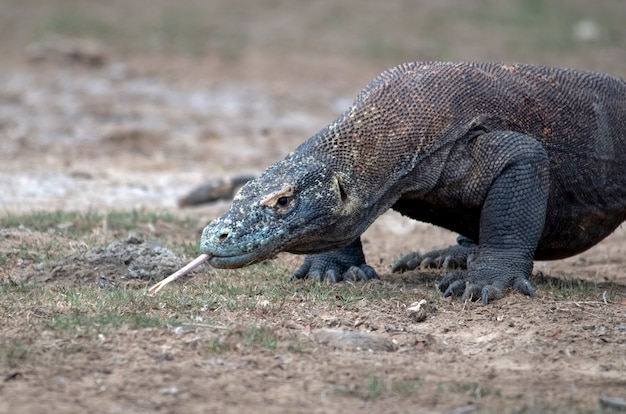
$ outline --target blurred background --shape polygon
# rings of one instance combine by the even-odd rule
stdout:
[[[616,69],[623,68],[626,6],[621,0],[601,0],[592,2],[580,0],[483,0],[470,2],[457,0],[390,0],[383,2],[372,0],[348,0],[340,2],[328,0],[299,1],[295,0],[184,0],[175,2],[160,0],[113,0],[105,2],[93,0],[4,0],[0,4],[0,33],[3,51],[21,52],[29,43],[57,35],[93,38],[101,42],[113,52],[121,56],[152,55],[209,57],[233,63],[253,57],[274,60],[296,55],[308,60],[339,58],[355,62],[378,62],[385,67],[406,60],[514,60],[548,64],[557,63],[587,67],[616,64]]]
[[[246,0],[109,0],[0,0],[0,208],[10,212],[39,209],[175,208],[177,198],[210,177],[261,171],[344,111],[367,82],[387,67],[412,60],[481,60],[532,63],[604,71],[623,77],[626,73],[626,2],[622,0],[457,0],[344,0]]]
[[[175,2],[159,0],[113,0],[105,2],[94,0],[3,0],[0,4],[0,34],[3,52],[10,51],[20,54],[29,43],[57,35],[94,38],[119,56],[135,56],[139,54],[211,58],[232,63],[245,61],[252,57],[274,60],[296,55],[310,61],[338,58],[358,63],[374,61],[385,67],[406,60],[512,60],[551,64],[558,63],[588,67],[615,65],[616,70],[623,68],[626,6],[621,0],[601,0],[592,2],[581,0],[486,0],[475,1],[431,0],[346,1],[316,0],[310,1],[284,0],[184,0]]]

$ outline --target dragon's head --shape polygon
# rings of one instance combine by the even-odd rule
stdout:
[[[351,195],[346,189],[346,177],[332,170],[327,164],[312,156],[293,154],[269,167],[260,177],[245,184],[236,195],[229,211],[212,222],[204,229],[201,240],[201,250],[211,256],[209,264],[219,268],[238,268],[264,260],[279,252],[312,253],[334,249],[348,244],[360,235],[361,230],[355,229],[350,218],[358,212],[358,195]]]

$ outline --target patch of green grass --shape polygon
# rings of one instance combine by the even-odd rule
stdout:
[[[592,283],[578,279],[565,279],[567,280],[562,280],[558,283],[553,285],[552,288],[555,294],[558,299],[570,299],[573,297],[587,297],[591,294],[594,289]]]
[[[60,234],[70,237],[75,237],[89,235],[94,229],[113,231],[131,231],[139,229],[140,225],[153,224],[157,222],[173,223],[178,224],[185,228],[189,228],[195,225],[195,221],[190,218],[181,218],[169,212],[159,212],[139,210],[119,211],[114,210],[107,213],[89,212],[84,213],[59,211],[39,211],[23,214],[16,214],[10,213],[0,217],[0,228],[9,228],[22,229],[26,231],[34,231],[52,234]]]
[[[390,388],[392,393],[398,394],[402,396],[407,397],[414,394],[422,385],[423,381],[418,378],[413,378],[411,379],[392,381]]]
[[[212,309],[217,307],[221,304],[219,301],[219,296],[210,291],[197,291],[194,289],[193,291],[183,290],[184,291],[177,290],[173,290],[158,297],[159,305],[164,309],[176,312],[181,312],[188,316],[191,320],[198,315],[194,314],[200,309]],[[142,296],[147,301],[152,301],[152,299]],[[150,306],[149,302],[144,306]]]
[[[35,211],[35,212],[24,214],[14,214],[10,213],[4,216],[0,217],[0,228],[14,228],[23,229],[29,231],[47,232],[49,233],[58,230],[63,230],[67,231],[71,229],[77,233],[83,233],[92,228],[96,225],[95,220],[101,220],[100,216],[93,213],[89,213],[81,214],[74,212],[54,211],[56,212],[42,211]],[[80,227],[78,221],[80,217]]]
[[[231,350],[231,345],[224,336],[220,336],[210,339],[205,345],[206,349],[212,354],[220,354],[225,352]]]
[[[336,393],[352,395],[368,400],[375,400],[395,395],[399,395],[403,397],[409,397],[419,390],[422,385],[422,380],[418,378],[412,378],[400,380],[387,380],[375,375],[365,378],[363,387],[358,386],[354,387],[339,386],[334,389]]]
[[[380,378],[376,376],[366,378],[365,393],[364,397],[370,399],[377,399],[386,392],[388,391],[388,385],[385,381]]]
[[[30,350],[28,345],[24,343],[21,339],[11,339],[4,341],[0,342],[0,364],[9,366],[13,366],[22,361],[26,360],[30,354]]]
[[[240,334],[243,341],[246,345],[256,345],[266,349],[272,350],[276,348],[277,344],[277,338],[275,334],[268,328],[264,326],[250,326],[242,330]]]
[[[82,8],[65,6],[53,10],[44,21],[40,30],[44,33],[52,33],[76,36],[83,36],[87,35],[100,38],[110,38],[116,31],[116,23],[105,19],[93,12],[89,12]]]
[[[420,388],[422,381],[418,379],[396,380],[387,381],[376,376],[366,378],[366,386],[365,388],[366,392],[365,397],[369,399],[375,399],[394,394],[398,394],[406,397],[411,395]]]
[[[592,282],[574,278],[562,278],[545,275],[541,273],[536,273],[531,278],[531,282],[542,290],[552,292],[556,299],[563,300],[585,299],[591,296],[597,296],[600,292],[596,284]]]
[[[541,18],[541,14],[545,12],[544,11],[546,4],[545,0],[518,0],[517,4],[517,8],[520,14],[531,19]]]
[[[210,25],[204,17],[202,13],[196,10],[188,9],[175,10],[175,9],[162,14],[156,22],[145,29],[148,35],[158,42],[181,51],[197,55],[204,51],[206,47],[212,31]]]
[[[574,34],[574,28],[576,24],[585,19],[591,19],[601,27],[615,27],[614,17],[605,11],[596,10],[592,13],[587,9],[578,5],[565,4],[558,1],[536,0],[518,0],[514,2],[502,3],[502,7],[474,7],[468,3],[456,11],[463,13],[462,19],[474,26],[479,26],[490,32],[499,33],[505,46],[523,53],[572,52],[585,49],[587,44],[578,40]],[[597,42],[608,44],[612,40],[606,36],[602,36]]]
[[[113,289],[101,290],[97,289],[65,288],[55,292],[49,292],[48,305],[52,312],[45,322],[47,327],[70,333],[93,334],[110,331],[124,326],[130,329],[138,329],[150,327],[165,327],[176,322],[172,317],[164,317],[160,312],[152,310],[150,305],[151,301],[142,291],[127,289]]]
[[[124,326],[133,329],[137,329],[151,327],[163,327],[167,326],[167,321],[165,321],[158,315],[150,315],[140,310],[121,313],[116,309],[111,309],[104,313],[97,314],[84,312],[78,309],[74,309],[68,312],[57,312],[53,314],[47,322],[47,326],[54,329],[70,333],[91,334],[105,332],[109,332],[114,329]]]
[[[9,260],[8,255],[6,252],[0,252],[0,267],[1,267],[8,263]]]
[[[18,258],[24,261],[29,261],[35,263],[42,263],[48,260],[54,260],[63,255],[63,250],[53,241],[46,241],[37,243],[19,242],[14,245],[12,250],[12,254],[16,255]]]
[[[286,279],[293,269],[286,268],[271,261],[235,270],[218,270],[206,276],[199,276],[197,286],[191,282],[188,287],[194,289],[194,293],[188,291],[185,295],[197,295],[195,289],[211,293],[212,297],[218,301],[215,306],[224,306],[231,311],[244,310],[258,310],[258,302],[263,299],[270,303],[263,311],[267,314],[279,313],[285,301],[295,296],[300,297],[302,301],[331,309],[348,309],[370,303],[379,303],[385,300],[403,301],[405,296],[410,303],[415,300],[412,292],[416,289],[423,290],[423,284],[418,282],[405,285],[400,281],[388,283],[377,282],[369,283],[322,283],[307,281],[287,281]],[[433,299],[440,300],[438,293],[432,289]]]
[[[504,412],[507,414],[543,414],[547,413],[554,414],[615,414],[621,412],[608,408],[597,407],[595,408],[580,406],[574,403],[561,403],[550,401],[536,401],[529,404],[524,404],[518,407],[506,409]],[[486,413],[498,413],[503,411],[493,409],[491,410],[485,410]]]
[[[170,212],[159,212],[140,210],[134,210],[130,211],[111,211],[102,217],[106,220],[106,225],[113,230],[123,230],[128,231],[137,229],[138,224],[139,225],[154,223],[160,221],[168,223],[177,223],[187,225],[191,223],[190,219],[182,219]]]
[[[184,5],[173,7],[166,6],[156,9],[154,13],[147,13],[135,18],[141,11],[141,4],[127,6],[129,16],[115,16],[115,13],[102,12],[96,7],[85,6],[79,2],[69,3],[63,6],[50,8],[41,18],[38,25],[33,31],[37,33],[36,38],[43,38],[51,34],[57,34],[80,37],[93,37],[103,41],[112,48],[128,52],[141,50],[156,52],[173,51],[184,54],[201,55],[210,49],[224,59],[237,59],[248,44],[249,38],[245,23],[235,25],[223,23],[222,19],[230,17]],[[252,17],[241,16],[247,19]],[[151,4],[143,7],[151,7]]]
[[[266,350],[275,350],[278,345],[278,338],[272,329],[266,326],[254,324],[242,327],[227,328],[221,335],[212,338],[205,342],[204,347],[209,353],[218,354],[237,349],[243,346],[255,348],[259,347]]]
[[[469,381],[467,382],[458,382],[442,383],[438,384],[439,391],[462,394],[466,394],[478,400],[489,395],[501,396],[501,391],[492,387],[483,385],[476,382]]]
[[[202,254],[199,243],[196,241],[191,241],[187,242],[184,242],[172,247],[178,252],[179,252],[185,256],[194,258]]]
[[[34,324],[71,335],[91,335],[103,332],[108,332],[123,327],[131,329],[139,329],[149,327],[166,327],[175,323],[178,315],[164,315],[161,309],[155,309],[152,305],[154,301],[140,290],[122,289],[111,289],[103,290],[93,287],[61,288],[50,288],[33,284],[15,284],[8,283],[0,285],[0,307],[7,318],[18,318],[22,313],[36,310],[36,314],[42,314],[46,317],[32,319]]]
[[[327,303],[332,307],[349,308],[362,301],[368,302],[373,301],[378,301],[384,298],[389,298],[393,297],[393,293],[388,289],[379,284],[375,285],[361,282],[355,283],[346,283],[344,282],[335,284],[304,281],[294,281],[290,282],[284,282],[280,285],[287,295],[300,294],[308,301]]]
[[[37,291],[37,284],[33,283],[27,283],[21,282],[19,283],[11,282],[0,284],[0,298],[6,298],[32,294]]]
[[[231,279],[215,278],[210,280],[207,287],[213,295],[236,298],[256,296],[256,287],[251,283],[245,283],[244,278],[236,279]]]

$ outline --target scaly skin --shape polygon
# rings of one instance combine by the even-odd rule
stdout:
[[[481,299],[484,303],[502,296],[507,288],[534,296],[528,279],[534,259],[559,259],[583,252],[610,234],[626,217],[626,174],[622,173],[626,155],[626,82],[604,74],[524,65],[431,62],[406,64],[390,69],[372,81],[347,112],[245,186],[236,194],[230,211],[205,227],[200,245],[214,267],[234,268],[256,263],[282,251],[309,255],[292,277],[334,281],[377,278],[375,271],[365,263],[359,237],[381,213],[391,208],[411,218],[444,227],[462,234],[459,245],[422,256],[411,254],[394,266],[394,271],[407,271],[424,264],[455,264],[462,268],[444,276],[439,285],[445,296],[462,294],[462,300]]]

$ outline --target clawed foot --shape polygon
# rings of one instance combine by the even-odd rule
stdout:
[[[466,271],[455,271],[445,275],[438,285],[439,290],[443,292],[444,297],[461,294],[461,301],[465,302],[469,300],[481,300],[484,305],[491,301],[502,298],[506,289],[510,288],[534,299],[535,294],[531,284],[526,277],[522,275],[514,277],[501,276],[495,275],[489,276],[482,275],[477,271],[470,272]]]
[[[380,278],[372,267],[366,264],[358,266],[349,266],[346,270],[345,266],[333,264],[327,264],[313,263],[309,265],[305,263],[296,271],[287,278],[291,281],[298,279],[307,279],[315,281],[327,281],[333,283],[344,281],[367,281]]]
[[[430,268],[453,269],[458,268],[465,269],[474,259],[478,253],[478,246],[469,239],[462,236],[457,237],[458,244],[444,249],[432,251],[422,255],[416,252],[411,253],[405,256],[393,265],[392,270],[393,273],[409,271],[418,268]]]
[[[362,249],[361,243],[358,238],[356,241],[343,248],[323,253],[307,255],[301,267],[290,276],[287,280],[306,279],[317,281],[328,281],[332,283],[336,283],[342,281],[367,281],[380,278],[372,267],[366,264]]]
[[[470,300],[481,300],[483,304],[502,298],[506,289],[512,289],[531,297],[535,296],[532,286],[525,275],[532,267],[532,259],[525,261],[510,261],[506,257],[498,259],[480,258],[478,245],[468,238],[459,235],[457,239],[458,244],[445,249],[437,250],[421,255],[417,253],[412,253],[399,260],[392,268],[392,272],[401,272],[421,268],[458,269],[444,275],[438,286],[444,297],[460,295],[463,302]],[[495,263],[506,263],[509,262],[505,268]]]

